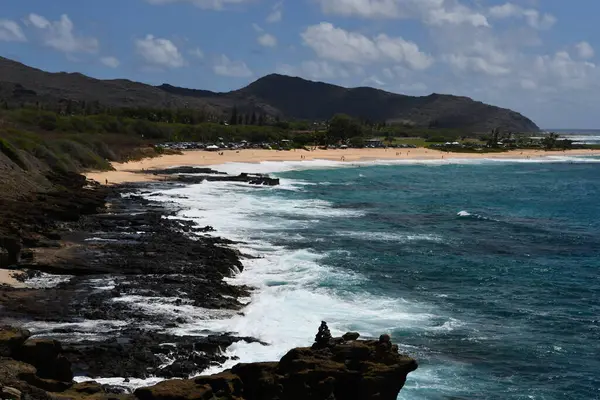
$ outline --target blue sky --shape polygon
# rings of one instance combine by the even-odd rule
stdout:
[[[596,23],[600,2],[584,0],[382,0],[3,0],[0,12],[0,55],[46,70],[80,72],[98,78],[126,78],[153,84],[167,83],[186,87],[225,91],[239,88],[264,75],[275,72],[350,86],[372,86],[397,93],[425,95],[435,92],[462,95],[520,111],[545,128],[600,128],[600,116],[598,112],[600,73],[596,63],[600,26]]]

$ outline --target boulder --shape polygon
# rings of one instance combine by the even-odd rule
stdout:
[[[141,400],[215,400],[212,388],[207,384],[198,384],[192,380],[172,380],[158,383],[158,384],[151,387],[136,389],[134,395]]]
[[[218,398],[233,398],[241,396],[243,392],[243,384],[240,377],[230,372],[223,372],[223,373],[207,376],[203,376],[195,378],[194,381],[197,385],[206,385],[210,386],[214,394]]]
[[[41,339],[33,339],[25,342],[19,349],[14,356],[14,358],[32,365],[36,367],[37,371],[37,376],[43,379],[47,379],[65,382],[71,382],[73,378],[73,374],[71,370],[71,363],[66,357],[62,355],[62,348],[59,342],[55,340]]]
[[[14,352],[31,336],[30,332],[26,330],[18,328],[8,328],[0,328],[0,357],[9,357],[13,356]]]
[[[22,243],[20,238],[12,236],[0,236],[0,249],[4,249],[5,256],[3,257],[0,267],[5,266],[16,265],[19,261],[22,248]]]
[[[22,396],[22,395],[21,391],[11,387],[2,387],[0,391],[0,399],[17,400],[21,400]]]
[[[342,337],[344,341],[353,341],[357,340],[360,336],[360,334],[356,332],[349,332],[345,334]]]

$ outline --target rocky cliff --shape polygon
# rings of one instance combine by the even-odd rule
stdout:
[[[321,325],[314,345],[309,348],[297,348],[290,351],[278,362],[240,364],[219,374],[188,379],[163,381],[154,386],[138,389],[132,394],[122,388],[89,382],[74,384],[71,363],[58,341],[47,339],[31,339],[29,331],[13,328],[0,329],[0,399],[66,399],[191,400],[337,400],[352,399],[395,400],[406,380],[408,374],[417,368],[416,360],[398,353],[398,347],[392,343],[388,335],[383,335],[377,340],[358,340],[358,333],[349,333],[340,338],[331,338],[325,325]]]

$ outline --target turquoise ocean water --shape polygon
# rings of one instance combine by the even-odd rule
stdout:
[[[161,198],[179,204],[179,216],[217,227],[217,234],[239,241],[241,251],[261,258],[246,260],[246,270],[233,280],[258,288],[241,316],[200,322],[179,328],[182,334],[208,328],[258,336],[272,346],[241,343],[226,350],[244,361],[263,361],[278,358],[293,346],[310,344],[321,319],[328,321],[336,335],[353,329],[368,337],[389,332],[401,349],[418,360],[421,367],[409,377],[399,399],[600,399],[600,158],[564,159],[547,162],[505,162],[489,161],[396,165],[314,163],[262,164],[256,168],[273,172],[283,180],[280,188],[250,188],[244,185],[211,183],[164,191]],[[246,167],[230,165],[229,170]]]

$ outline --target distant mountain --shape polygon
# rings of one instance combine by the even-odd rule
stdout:
[[[538,127],[533,121],[514,111],[485,104],[466,97],[437,94],[419,97],[396,94],[368,87],[346,88],[330,84],[275,74],[268,75],[239,90],[223,93],[177,87],[166,84],[157,87],[127,80],[99,80],[77,73],[48,73],[5,58],[0,57],[0,99],[12,102],[26,102],[37,101],[46,103],[64,100],[97,101],[104,105],[116,107],[137,107],[170,108],[186,107],[201,108],[214,115],[227,115],[235,107],[242,113],[255,112],[292,119],[325,120],[337,113],[345,113],[355,117],[377,121],[409,121],[418,126],[445,128],[455,128],[483,132],[497,127],[512,131],[539,131]]]

